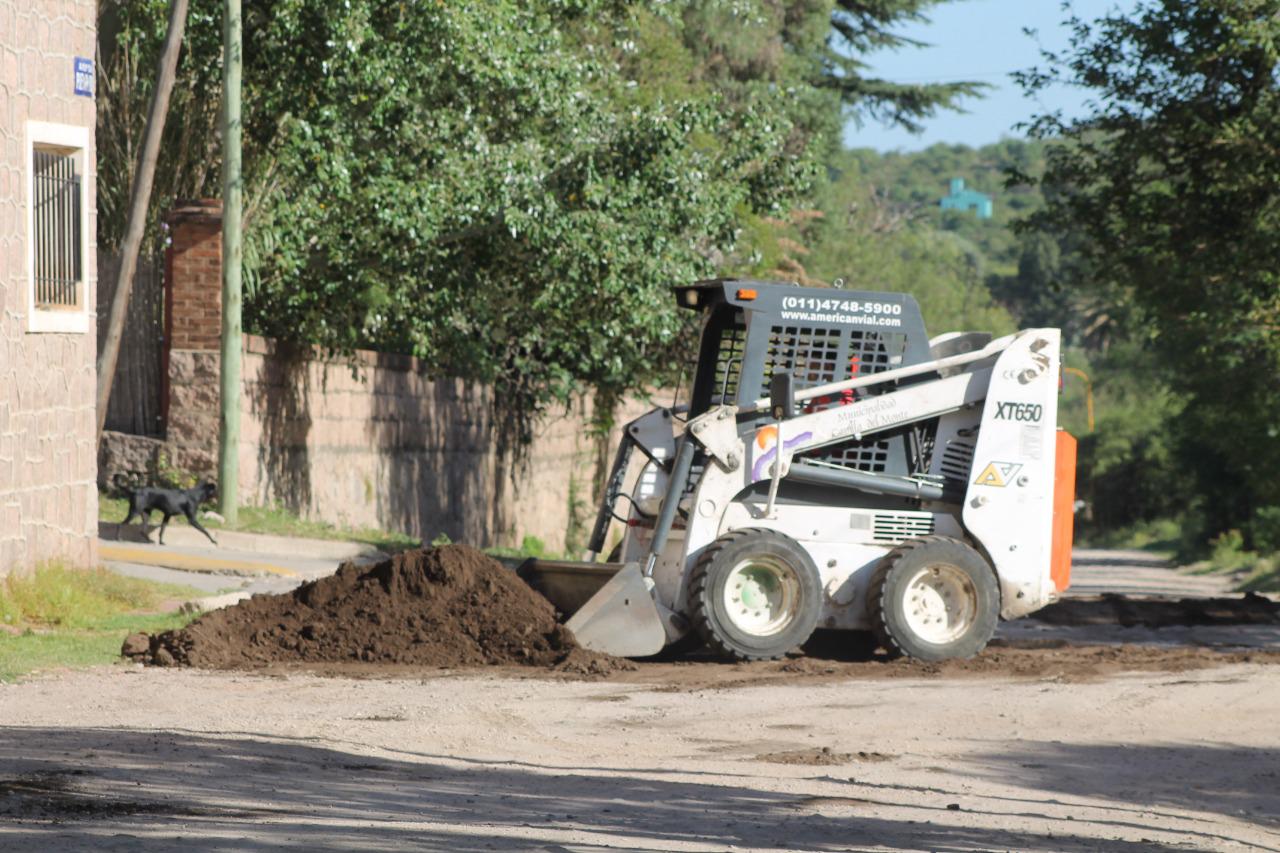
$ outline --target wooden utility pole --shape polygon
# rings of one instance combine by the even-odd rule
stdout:
[[[100,437],[105,425],[109,402],[138,254],[145,227],[160,144],[166,118],[188,11],[188,0],[172,0],[166,36],[157,68],[157,77],[148,115],[142,148],[133,181],[126,233],[122,246],[122,255],[104,343],[97,364],[97,433]]]
[[[242,344],[241,312],[242,231],[241,110],[242,40],[241,0],[225,0],[222,127],[223,151],[223,215],[222,230],[223,274],[220,389],[219,481],[220,512],[228,525],[235,525],[238,513],[238,460],[240,413]]]

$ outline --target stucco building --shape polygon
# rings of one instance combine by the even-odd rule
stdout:
[[[952,178],[950,182],[950,192],[940,200],[940,207],[945,210],[973,211],[979,219],[990,219],[993,215],[993,203],[990,197],[983,193],[966,188],[964,178]]]
[[[97,511],[95,435],[95,369],[96,347],[94,300],[96,281],[94,103],[95,3],[91,0],[0,0],[0,574],[58,557],[79,565],[95,562]]]

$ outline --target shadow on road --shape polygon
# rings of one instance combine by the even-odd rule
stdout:
[[[751,784],[754,775],[724,776],[720,785],[674,770],[652,771],[560,768],[500,762],[469,762],[407,752],[401,759],[365,756],[306,741],[283,741],[236,733],[217,737],[195,733],[83,728],[64,729],[9,727],[0,731],[0,849],[193,850],[521,850],[566,851],[670,849],[679,842],[719,850],[731,846],[826,852],[865,847],[959,851],[1000,849],[1137,851],[1150,849],[1149,843],[1114,840],[1113,824],[1159,833],[1161,818],[1150,815],[1074,823],[1039,813],[1036,830],[973,826],[983,814],[998,815],[986,821],[1007,827],[1019,812],[973,796],[963,815],[948,808],[948,796],[912,799],[914,822],[857,814],[895,803],[894,796],[821,798],[782,793]],[[1040,762],[1068,762],[1079,782],[1028,767],[1028,756],[991,756],[991,772],[1021,774],[1037,788],[1107,795],[1093,779],[1124,768],[1122,756],[1105,751],[1060,754]],[[1245,800],[1244,779],[1238,793],[1218,793],[1215,806],[1263,806],[1266,796]],[[1194,832],[1188,840],[1214,850],[1224,838]],[[1115,796],[1133,796],[1123,774],[1107,783]],[[1241,757],[1205,752],[1202,760],[1237,760]],[[1177,803],[1203,809],[1188,796]],[[1188,756],[1173,752],[1170,764]],[[1101,774],[1088,764],[1103,761]]]
[[[1134,805],[1134,809],[1159,818],[1161,806],[1216,814],[1267,826],[1273,838],[1280,839],[1280,749],[1243,748],[1235,745],[1202,744],[1134,745],[1075,744],[1058,742],[1021,743],[1018,748],[973,758],[982,777],[1064,795],[1105,798]]]

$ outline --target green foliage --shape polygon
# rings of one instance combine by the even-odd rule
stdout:
[[[1249,563],[1249,557],[1244,551],[1244,539],[1241,531],[1234,529],[1228,529],[1210,541],[1211,548],[1210,561],[1218,571],[1237,571]]]
[[[172,464],[167,452],[161,451],[157,455],[155,476],[153,479],[156,484],[167,488],[188,489],[194,487],[198,479],[195,474]]]
[[[513,559],[544,558],[551,557],[545,542],[538,537],[526,534],[518,547],[494,547],[485,549],[485,553],[493,557]],[[578,553],[567,550],[564,559],[577,559]]]
[[[1249,536],[1255,549],[1266,554],[1280,554],[1280,506],[1272,505],[1257,508],[1248,526]]]
[[[1233,528],[1225,531],[1211,540],[1208,558],[1194,565],[1196,571],[1203,574],[1216,573],[1235,575],[1237,590],[1244,592],[1280,592],[1280,553],[1262,553],[1246,549],[1245,538],[1241,531]]]
[[[841,109],[909,124],[972,88],[895,85],[862,77],[855,53],[876,47],[904,45],[891,28],[922,13],[934,0],[814,0],[786,5],[767,0],[689,0],[659,5],[599,0],[402,4],[355,0],[341,6],[270,0],[245,9],[246,325],[255,332],[343,349],[366,347],[415,353],[441,373],[491,382],[505,449],[518,448],[546,407],[587,390],[614,397],[667,378],[688,340],[692,318],[676,313],[667,288],[677,281],[755,268],[791,211],[802,203],[819,174],[817,163],[838,137]],[[156,198],[161,207],[176,195],[216,195],[218,175],[209,164],[210,107],[219,101],[220,2],[194,0]],[[151,0],[113,0],[102,5],[105,67],[115,76],[100,133],[119,148],[103,171],[105,198],[127,199],[128,153],[137,142],[149,87],[125,85],[149,74],[163,29],[164,4]]]
[[[927,328],[934,332],[958,330],[983,330],[1002,335],[1016,328],[1012,317],[991,298],[986,282],[989,259],[982,246],[964,236],[960,230],[946,228],[937,206],[950,166],[936,167],[931,156],[947,149],[938,145],[919,155],[878,155],[869,151],[850,151],[833,158],[829,167],[830,181],[819,191],[818,203],[823,215],[807,229],[811,249],[804,263],[809,276],[828,283],[842,277],[850,288],[911,292],[921,305]],[[987,223],[992,234],[1007,232],[1001,223]],[[911,182],[894,177],[911,173]]]
[[[1184,528],[1180,521],[1170,518],[1137,522],[1131,525],[1106,529],[1089,528],[1081,529],[1077,523],[1074,541],[1077,547],[1110,548],[1143,550],[1158,554],[1177,555],[1182,545]]]
[[[1198,507],[1194,480],[1184,465],[1176,431],[1172,430],[1185,411],[1186,399],[1161,381],[1162,367],[1157,357],[1136,344],[1118,344],[1105,353],[1095,353],[1090,361],[1081,352],[1070,352],[1068,363],[1093,376],[1096,416],[1095,431],[1087,430],[1084,387],[1069,376],[1061,405],[1060,423],[1079,438],[1077,495],[1090,504],[1084,530],[1122,528],[1138,523],[1179,516]]]
[[[1165,384],[1186,401],[1168,429],[1179,464],[1191,473],[1210,534],[1247,525],[1256,507],[1280,505],[1280,426],[1280,297],[1280,166],[1274,153],[1280,149],[1280,2],[1269,0],[1194,2],[1187,0],[1150,0],[1127,16],[1114,13],[1094,22],[1072,19],[1073,41],[1066,53],[1048,56],[1048,67],[1022,77],[1031,94],[1060,81],[1092,90],[1092,112],[1071,122],[1054,113],[1039,117],[1030,128],[1034,137],[1053,140],[1041,184],[1046,190],[1046,207],[1030,216],[1030,225],[1050,234],[1078,233],[1077,248],[1108,310],[1125,319],[1126,334],[1156,361]]]
[[[100,249],[116,251],[125,233],[133,178],[142,142],[161,47],[166,31],[169,3],[164,0],[102,0],[97,5],[98,56],[96,66],[96,167],[97,241]],[[220,4],[196,2],[189,15],[178,81],[172,93],[154,180],[153,199],[148,214],[144,243],[147,252],[163,249],[160,218],[175,199],[220,196],[218,133],[219,97],[209,97],[208,83],[220,74]]]
[[[831,37],[826,40],[825,49],[816,53],[811,80],[817,86],[835,91],[858,119],[865,117],[897,124],[915,130],[921,127],[920,122],[942,109],[955,108],[960,98],[978,95],[986,88],[985,84],[969,82],[930,84],[905,84],[864,76],[868,65],[860,58],[871,50],[910,47],[916,43],[894,33],[893,27],[903,20],[925,20],[925,11],[943,0],[836,0],[831,16]]]
[[[0,682],[11,682],[29,673],[47,670],[105,665],[119,661],[122,642],[129,632],[140,631],[155,633],[185,627],[196,615],[182,614],[144,615],[132,614],[112,617],[76,629],[28,630],[16,636],[0,635]]]
[[[189,587],[156,583],[123,576],[104,569],[76,569],[60,563],[46,563],[29,573],[11,574],[0,581],[0,623],[9,626],[45,626],[75,628],[87,628],[99,625],[112,617],[129,612],[154,608],[167,599],[200,596],[199,591]]]

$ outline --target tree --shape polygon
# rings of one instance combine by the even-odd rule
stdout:
[[[145,126],[144,141],[133,177],[126,229],[121,249],[122,257],[108,320],[107,330],[96,367],[98,381],[96,398],[97,434],[101,434],[104,428],[135,269],[147,222],[152,188],[164,128],[188,11],[188,0],[172,0],[163,48],[158,61],[154,88]]]
[[[95,139],[97,158],[97,241],[100,249],[116,251],[124,239],[136,168],[145,133],[145,122],[157,80],[152,71],[159,63],[167,27],[169,0],[103,0],[98,4],[97,123]],[[175,199],[217,195],[219,87],[210,91],[208,82],[217,80],[220,51],[220,4],[193,0],[187,18],[179,65],[158,155],[153,185],[154,202],[148,210],[143,242],[144,252],[156,250],[159,218]]]
[[[668,291],[672,283],[715,274],[764,270],[770,247],[808,200],[845,109],[905,122],[947,102],[948,94],[931,87],[886,88],[870,80],[858,94],[850,51],[904,43],[889,36],[889,27],[933,4],[916,0],[855,4],[816,0],[693,0],[664,4],[603,0],[483,0],[474,3],[396,4],[357,0],[340,5],[264,0],[245,14],[246,325],[255,332],[348,350],[360,346],[415,353],[441,373],[493,383],[512,442],[527,438],[539,411],[587,390],[607,400],[677,374],[692,330],[690,313],[676,311]],[[195,0],[178,93],[194,104],[218,102],[218,12],[216,0]],[[117,57],[148,56],[154,0],[113,0]],[[199,174],[176,147],[166,151],[183,178],[170,188],[207,196],[220,178],[214,169]],[[111,130],[132,132],[125,109],[112,109]],[[196,109],[190,129],[206,120]]]
[[[818,204],[824,214],[809,230],[812,249],[805,266],[817,277],[830,281],[841,277],[850,288],[910,292],[921,305],[926,325],[932,332],[978,330],[1001,334],[1013,331],[1014,323],[1008,312],[994,303],[986,285],[988,259],[980,246],[960,234],[942,229],[937,202],[943,181],[932,178],[922,181],[918,193],[898,182],[882,180],[902,165],[897,154],[884,157],[865,151],[853,151],[830,160],[833,179],[818,192]]]
[[[1158,355],[1164,377],[1187,401],[1173,428],[1182,465],[1195,473],[1212,532],[1244,523],[1257,508],[1280,503],[1280,310],[1280,146],[1280,3],[1275,0],[1146,0],[1130,15],[1111,14],[1091,23],[1071,16],[1072,39],[1068,51],[1046,55],[1048,66],[1022,75],[1023,86],[1032,94],[1055,82],[1087,87],[1093,93],[1090,112],[1076,120],[1053,113],[1038,116],[1030,126],[1031,136],[1052,141],[1043,180],[1047,207],[1029,217],[1030,227],[1051,231],[1077,230],[1090,275],[1115,311],[1131,315],[1130,335]]]
[[[980,95],[986,86],[980,83],[961,81],[935,84],[901,83],[865,76],[867,65],[862,57],[874,50],[922,46],[919,42],[903,37],[893,30],[903,22],[926,20],[925,11],[944,0],[836,0],[830,16],[831,32],[818,56],[812,84],[837,92],[843,104],[857,116],[898,124],[914,131],[921,129],[920,122],[942,109],[954,109],[961,98]]]

